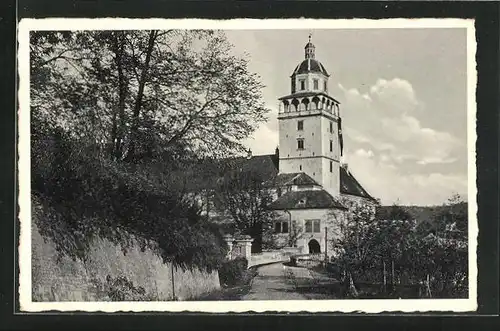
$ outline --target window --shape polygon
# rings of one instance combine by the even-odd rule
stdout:
[[[303,150],[304,148],[304,139],[298,139],[297,142],[297,147],[299,150]]]
[[[315,233],[319,233],[320,231],[320,222],[321,221],[317,220],[313,222],[313,230]]]
[[[327,83],[328,82],[324,81],[324,91],[328,90],[327,89]]]
[[[333,122],[330,122],[330,133],[333,133]]]
[[[320,233],[320,220],[306,220],[305,223],[305,232],[308,233]]]
[[[306,221],[305,222],[305,232],[308,233],[312,233],[312,221],[308,220]]]
[[[299,165],[299,170],[302,171],[302,165]]]
[[[275,233],[288,233],[289,231],[289,225],[287,221],[282,221],[284,222],[276,222],[275,225]]]
[[[305,90],[305,80],[300,80],[299,83],[300,81],[300,86],[301,90]]]
[[[298,131],[302,131],[303,129],[303,122],[304,122],[303,120],[299,120],[297,123],[297,129]]]
[[[330,150],[331,153],[333,150],[333,142],[331,139],[329,144]]]
[[[330,161],[330,172],[333,172],[333,163],[334,162]]]
[[[320,89],[319,88],[319,83],[318,79],[314,79],[313,82],[315,91],[316,90]]]

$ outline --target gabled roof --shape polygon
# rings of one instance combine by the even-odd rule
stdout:
[[[278,173],[278,159],[276,155],[272,154],[268,155],[261,155],[253,156],[249,158],[245,157],[239,157],[221,160],[220,162],[222,166],[221,168],[224,172],[228,170],[238,170],[244,172],[251,172],[256,173],[265,180],[270,178],[274,178]]]
[[[343,167],[340,167],[340,193],[344,194],[357,196],[370,199],[375,200],[361,185],[354,177],[352,174]]]
[[[313,178],[302,172],[297,173],[281,173],[267,183],[280,187],[294,185],[303,186],[320,186]]]
[[[343,205],[324,190],[306,190],[302,191],[295,191],[287,192],[269,205],[269,208],[273,210],[281,210],[304,209],[330,209],[334,208],[341,209],[347,209]]]
[[[221,179],[224,175],[232,171],[245,172],[252,172],[256,177],[260,178],[264,181],[274,179],[278,174],[278,159],[277,155],[271,154],[269,155],[263,155],[253,156],[249,158],[245,157],[238,157],[215,160],[205,160],[198,164],[192,169],[185,171],[189,172],[189,180],[187,183],[187,189],[191,191],[198,191],[215,188],[217,184],[217,180]]]

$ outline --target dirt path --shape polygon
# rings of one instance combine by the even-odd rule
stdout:
[[[281,262],[260,267],[257,269],[258,275],[253,279],[251,289],[249,293],[241,298],[244,300],[301,300],[308,299],[307,297],[295,291],[295,287],[291,281],[287,280],[287,276],[290,272],[296,279],[310,279],[311,275],[307,269],[285,266]]]

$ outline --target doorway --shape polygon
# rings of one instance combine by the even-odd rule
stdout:
[[[320,245],[318,241],[314,239],[311,239],[308,244],[309,250],[309,254],[316,254],[321,253],[321,250]]]

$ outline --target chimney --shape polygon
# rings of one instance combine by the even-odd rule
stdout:
[[[251,159],[252,157],[252,153],[251,149],[248,149],[247,154],[247,159]]]

